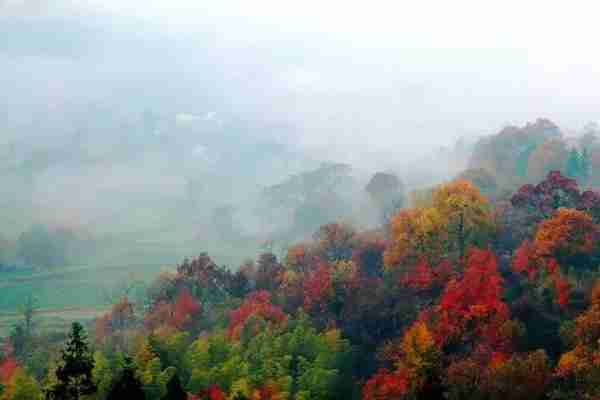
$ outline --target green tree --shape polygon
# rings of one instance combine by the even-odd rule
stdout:
[[[125,356],[123,364],[122,373],[111,388],[107,396],[107,400],[119,400],[123,399],[132,400],[145,400],[145,394],[142,388],[142,384],[136,376],[136,367],[133,361],[129,356]]]
[[[92,372],[93,380],[97,387],[97,395],[96,393],[97,400],[105,400],[111,388],[113,377],[113,372],[109,360],[100,352],[98,351],[94,353],[94,360],[95,364],[94,368]]]
[[[94,368],[94,359],[88,347],[88,338],[82,325],[78,322],[74,322],[67,342],[61,353],[61,362],[56,370],[56,375],[57,383],[47,391],[46,398],[56,400],[79,400],[85,395],[90,395],[96,392],[97,388],[94,382],[92,372]]]
[[[35,379],[23,371],[18,371],[12,380],[9,386],[5,396],[3,399],[10,400],[40,400],[42,393],[38,383]]]

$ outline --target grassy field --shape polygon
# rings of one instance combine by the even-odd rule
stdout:
[[[47,272],[34,272],[27,270],[20,272],[3,272],[0,284],[0,335],[6,333],[19,317],[17,311],[19,306],[31,295],[35,298],[40,307],[36,315],[37,320],[41,327],[60,328],[75,320],[85,321],[93,318],[108,308],[107,293],[113,292],[116,287],[124,282],[133,281],[140,281],[149,282],[165,267],[161,264],[151,265],[138,265],[114,266],[109,267],[87,266],[67,267],[59,270]]]
[[[63,328],[75,320],[84,321],[92,319],[109,308],[111,295],[119,293],[118,288],[125,284],[135,282],[149,284],[164,270],[172,270],[184,257],[197,255],[202,251],[214,247],[209,243],[202,244],[186,241],[172,241],[167,245],[162,241],[144,239],[117,244],[94,259],[94,264],[55,268],[45,271],[26,269],[0,273],[0,336],[5,335],[18,319],[17,309],[30,295],[35,298],[40,307],[36,317],[40,326],[47,328]],[[256,255],[258,248],[251,246],[226,247],[221,242],[218,251],[210,253],[218,263],[225,263],[235,268],[235,262],[227,262],[229,258],[238,260],[240,251],[249,256]]]

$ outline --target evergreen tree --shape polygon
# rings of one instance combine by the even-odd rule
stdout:
[[[79,400],[83,396],[95,393],[97,389],[93,381],[92,372],[94,365],[94,359],[88,347],[88,339],[84,329],[80,323],[74,322],[67,342],[61,354],[62,361],[56,370],[56,375],[57,383],[46,392],[46,398],[54,400]]]
[[[164,396],[162,400],[186,400],[188,396],[186,392],[183,389],[179,377],[175,372],[167,384],[167,392],[165,396]]]
[[[576,149],[572,149],[569,154],[566,164],[566,175],[571,178],[576,179],[581,176],[581,158],[578,151]]]
[[[131,358],[126,356],[124,360],[122,373],[118,379],[114,384],[108,394],[107,400],[119,400],[123,399],[130,400],[145,400],[145,395],[142,388],[142,384],[136,376],[136,367]]]

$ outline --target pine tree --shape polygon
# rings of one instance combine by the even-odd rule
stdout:
[[[145,395],[140,381],[136,376],[136,367],[133,361],[129,356],[125,356],[122,373],[112,387],[107,396],[107,400],[119,400],[123,399],[132,400],[145,400]]]
[[[62,361],[56,370],[56,375],[57,383],[46,392],[46,398],[54,400],[79,400],[83,396],[95,393],[97,389],[93,381],[92,372],[94,365],[94,359],[88,347],[88,338],[82,325],[78,322],[74,322],[67,342],[61,354]]]
[[[168,382],[167,385],[167,392],[165,396],[164,396],[162,400],[185,400],[188,398],[187,393],[183,390],[180,379],[177,374],[174,374]]]

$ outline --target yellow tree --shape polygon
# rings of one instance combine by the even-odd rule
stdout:
[[[444,246],[446,242],[446,232],[442,218],[439,212],[433,208],[417,208],[413,209],[400,211],[391,221],[391,242],[384,255],[384,262],[387,268],[404,263],[414,263],[422,259],[427,260],[430,264],[439,260],[445,251]]]
[[[476,186],[468,180],[459,179],[437,187],[433,194],[432,207],[436,209],[441,217],[448,235],[450,248],[458,251],[460,259],[464,258],[468,242],[475,241],[488,234],[492,225],[492,219],[489,202]]]

